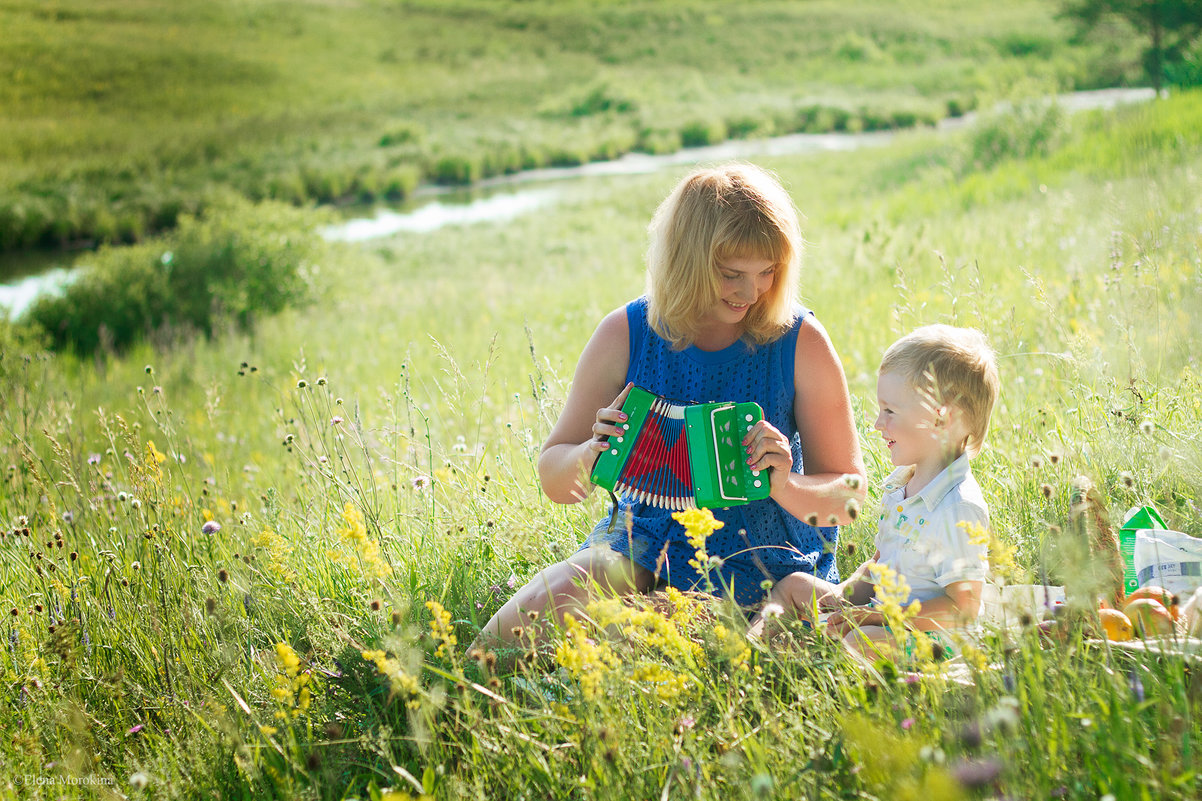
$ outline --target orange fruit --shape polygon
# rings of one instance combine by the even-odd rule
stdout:
[[[1174,596],[1162,587],[1150,585],[1135,590],[1126,597],[1125,605],[1137,600],[1146,598],[1157,601],[1167,610],[1174,621],[1178,619],[1178,607],[1174,600]]]
[[[1102,626],[1107,638],[1112,641],[1126,641],[1133,639],[1134,627],[1132,621],[1126,614],[1115,609],[1105,608],[1098,611]]]
[[[1149,598],[1138,598],[1125,605],[1123,612],[1129,618],[1137,633],[1144,637],[1151,636],[1161,636],[1171,634],[1174,629],[1173,621],[1167,609],[1159,601]]]

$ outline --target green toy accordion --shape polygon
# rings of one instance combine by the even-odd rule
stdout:
[[[629,416],[623,425],[625,435],[608,438],[609,448],[599,455],[590,477],[594,484],[651,506],[667,509],[717,508],[743,504],[768,497],[771,488],[765,472],[749,469],[741,439],[764,415],[756,402],[679,405],[636,386],[632,388],[621,408]]]

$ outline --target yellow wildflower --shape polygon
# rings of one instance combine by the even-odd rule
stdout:
[[[402,696],[411,710],[419,707],[420,685],[418,678],[405,671],[401,665],[399,660],[388,656],[384,650],[370,650],[360,652],[364,659],[374,664],[378,672],[389,679],[391,694]]]
[[[694,559],[690,560],[689,564],[700,573],[705,574],[709,569],[709,561],[705,543],[707,538],[716,530],[724,526],[724,522],[716,520],[709,509],[694,509],[673,513],[672,517],[684,527],[688,541],[695,549]]]
[[[344,506],[343,515],[345,526],[336,530],[343,542],[350,546],[359,555],[361,570],[367,579],[384,578],[392,574],[392,568],[384,559],[378,542],[368,536],[363,514],[350,502]]]
[[[723,624],[718,623],[713,626],[712,632],[722,654],[731,661],[732,666],[736,669],[745,671],[749,670],[749,660],[751,656],[751,651],[746,637],[738,632],[727,629]]]
[[[613,626],[621,631],[623,639],[628,643],[640,645],[657,652],[668,660],[677,661],[695,662],[701,658],[702,650],[697,644],[684,636],[673,621],[651,609],[634,608],[616,597],[591,601],[586,608],[593,620],[602,628]]]
[[[275,685],[271,691],[272,696],[286,709],[277,711],[276,716],[282,719],[287,718],[289,711],[294,718],[307,712],[311,702],[311,691],[309,687],[311,676],[308,672],[300,673],[300,659],[289,644],[280,641],[275,648],[277,662],[283,674],[275,676]]]
[[[162,464],[167,458],[165,454],[158,450],[153,440],[148,440],[146,444],[146,448],[147,464],[152,467]]]
[[[432,614],[432,619],[430,624],[431,634],[438,644],[435,653],[435,658],[442,657],[454,649],[457,644],[457,639],[451,624],[451,615],[439,602],[434,600],[426,602],[426,607]]]
[[[898,631],[907,627],[907,622],[921,611],[921,603],[916,600],[903,607],[902,604],[909,598],[911,590],[905,577],[886,565],[874,562],[869,568],[870,580],[875,586],[875,596],[879,603],[878,607],[889,626]]]
[[[987,559],[989,570],[993,577],[1006,581],[1014,579],[1019,574],[1019,569],[1015,559],[1015,547],[1003,543],[996,534],[979,523],[964,521],[957,524],[970,535],[970,543],[974,545],[988,545]]]
[[[564,615],[565,636],[556,648],[556,661],[567,670],[580,684],[583,696],[590,700],[596,698],[607,675],[621,664],[621,661],[606,643],[598,643],[588,637],[580,623],[570,613]]]
[[[659,700],[668,701],[676,698],[687,690],[689,686],[687,676],[669,670],[661,665],[653,664],[647,664],[636,667],[631,675],[631,680],[638,685],[647,685]]]
[[[291,581],[294,575],[290,568],[288,563],[292,548],[284,537],[272,529],[265,529],[252,538],[252,545],[265,549],[268,556],[268,571],[282,581]]]

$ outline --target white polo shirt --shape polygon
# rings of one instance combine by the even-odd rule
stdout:
[[[910,600],[924,601],[942,595],[946,586],[954,582],[968,580],[986,580],[988,573],[988,545],[970,543],[971,532],[960,523],[977,524],[987,528],[989,523],[988,509],[979,486],[972,474],[967,453],[963,454],[911,498],[904,498],[906,484],[913,475],[913,466],[898,468],[886,479],[879,528],[874,544],[880,554],[878,562],[891,568],[905,577],[911,589]]]

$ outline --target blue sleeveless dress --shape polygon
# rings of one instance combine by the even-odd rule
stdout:
[[[798,332],[811,311],[798,307],[791,330],[777,340],[759,347],[740,341],[721,351],[707,352],[692,346],[676,351],[649,326],[647,298],[641,297],[626,306],[630,335],[630,361],[626,380],[675,402],[755,401],[762,407],[765,419],[792,440],[793,472],[802,472],[802,453],[794,413],[794,366]],[[721,557],[725,562],[709,576],[716,593],[731,597],[741,605],[751,605],[764,600],[763,581],[774,582],[793,572],[804,571],[831,582],[839,581],[835,557],[838,527],[813,527],[787,513],[772,498],[743,505],[710,511],[725,524],[707,539],[707,553]],[[612,530],[608,515],[598,523],[582,547],[605,545],[659,576],[680,590],[705,590],[705,580],[688,562],[695,557],[682,526],[671,518],[671,512],[622,497]],[[628,510],[633,522],[627,531]]]

